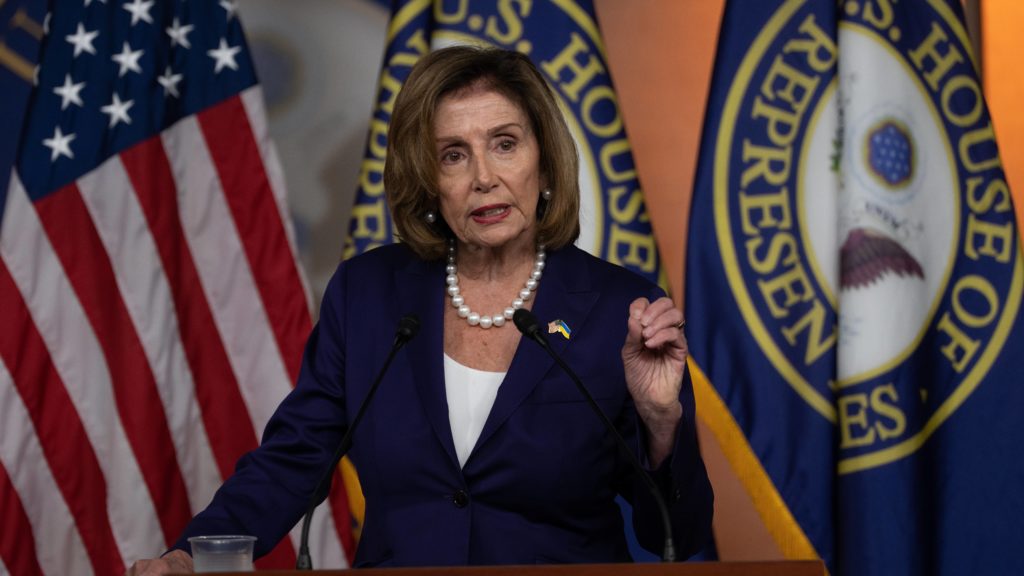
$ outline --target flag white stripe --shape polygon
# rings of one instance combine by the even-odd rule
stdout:
[[[36,557],[41,569],[48,574],[75,574],[92,573],[92,565],[63,496],[54,479],[36,434],[36,430],[5,363],[0,358],[0,460],[19,496],[30,523],[36,548]],[[8,573],[0,558],[0,575]]]
[[[174,444],[178,463],[187,488],[192,514],[197,513],[209,502],[222,479],[203,426],[192,375],[184,350],[170,286],[161,266],[157,265],[161,260],[146,219],[119,156],[114,156],[97,169],[81,178],[78,183],[83,199],[111,261],[118,287],[153,373]]]
[[[123,558],[145,557],[163,549],[162,530],[139,467],[135,459],[117,412],[110,377],[101,348],[77,297],[47,237],[36,212],[19,180],[15,176],[9,189],[6,221],[0,233],[0,256],[4,259],[52,358],[55,367],[79,416],[106,480],[108,512],[113,533]]]
[[[283,363],[251,271],[213,164],[196,117],[188,117],[164,132],[163,139],[178,192],[180,218],[201,282],[252,421],[257,439],[261,437],[264,427],[278,404],[291,389],[289,376]]]

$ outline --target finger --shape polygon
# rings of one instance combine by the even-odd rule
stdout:
[[[129,568],[125,574],[125,576],[144,576],[148,573],[147,568],[155,561],[151,560],[138,560]]]
[[[648,305],[645,309],[640,320],[642,325],[646,327],[654,325],[655,322],[662,318],[667,314],[674,315],[678,312],[672,300],[666,297],[661,297]],[[681,311],[678,315],[681,320]]]
[[[640,323],[644,326],[643,336],[648,339],[652,338],[659,332],[670,329],[672,332],[669,337],[675,337],[685,323],[683,319],[683,315],[668,298],[661,298],[650,305],[645,311]]]
[[[682,354],[684,357],[688,350],[687,343],[682,331],[674,326],[671,326],[654,332],[650,337],[642,337],[644,345],[649,349],[661,349],[674,355]]]
[[[649,305],[649,301],[645,298],[638,298],[631,303],[629,307],[629,313],[627,323],[627,333],[625,345],[630,346],[638,347],[642,346],[643,337],[642,336],[643,327],[641,324],[641,319],[645,311]]]
[[[647,310],[651,305],[647,298],[640,297],[631,302],[629,309],[630,318],[642,323],[642,319],[643,319]]]
[[[659,348],[666,349],[670,348],[678,351],[685,355],[687,351],[687,344],[685,336],[680,328],[672,325],[653,332],[649,337],[644,337],[644,342],[648,348]]]

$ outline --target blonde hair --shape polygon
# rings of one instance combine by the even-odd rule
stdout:
[[[438,213],[438,184],[439,165],[435,145],[434,120],[437,107],[443,97],[474,87],[481,87],[498,92],[517,105],[526,115],[539,145],[541,181],[546,181],[551,192],[551,200],[538,202],[538,240],[551,249],[561,248],[575,241],[580,234],[579,215],[578,153],[575,144],[551,90],[541,74],[527,57],[517,52],[473,46],[454,46],[435,51],[423,57],[413,68],[396,100],[388,134],[387,156],[383,177],[385,192],[398,237],[424,259],[433,260],[443,257],[447,239],[453,235],[439,215],[435,223],[428,223],[424,217],[429,210]]]

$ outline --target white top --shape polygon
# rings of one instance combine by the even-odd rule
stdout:
[[[491,372],[474,369],[460,364],[444,353],[444,367],[446,392],[450,425],[456,451],[460,466],[464,466],[481,433],[495,400],[499,387],[505,376],[506,372]]]

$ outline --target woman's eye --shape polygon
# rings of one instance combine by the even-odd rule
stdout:
[[[462,157],[460,152],[452,150],[444,152],[442,156],[442,163],[450,164],[458,162]]]
[[[516,148],[516,142],[510,139],[506,139],[499,142],[499,148],[503,151],[510,151]]]

